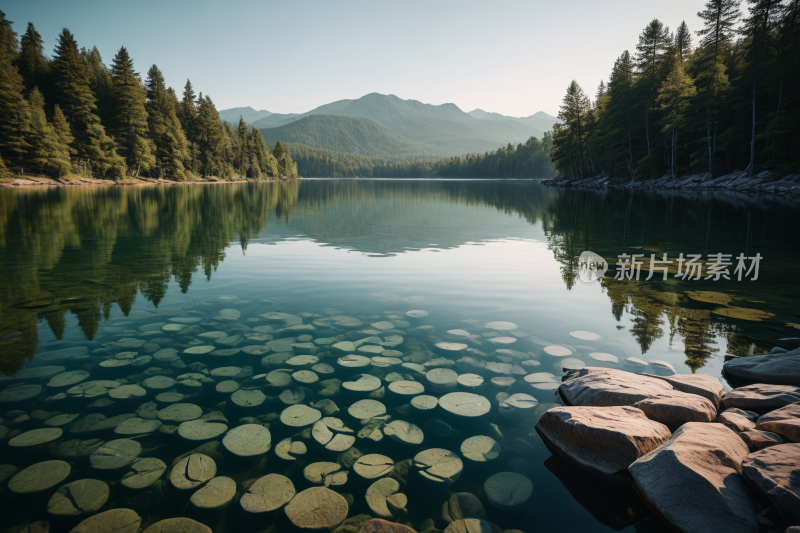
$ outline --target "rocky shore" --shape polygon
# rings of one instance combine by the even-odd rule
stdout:
[[[770,355],[730,359],[725,365],[725,375],[760,381],[725,392],[722,383],[712,376],[696,374],[663,377],[608,368],[588,367],[568,372],[558,390],[565,406],[547,410],[536,425],[536,429],[551,450],[575,465],[612,480],[631,484],[650,508],[677,532],[723,531],[752,532],[765,528],[775,532],[800,523],[800,389],[800,348],[790,351],[776,347]]]
[[[164,185],[181,185],[204,184],[227,184],[251,182],[263,182],[290,181],[286,178],[264,179],[252,179],[232,180],[214,179],[183,181],[176,181],[143,177],[135,178],[131,178],[121,181],[102,180],[90,178],[84,178],[64,180],[56,180],[51,178],[39,177],[31,177],[29,178],[21,178],[8,181],[0,181],[0,187],[31,187],[50,186],[59,187],[66,186],[70,187],[75,186],[106,186],[149,185],[155,184]]]
[[[708,173],[685,175],[677,178],[667,175],[657,179],[638,181],[625,181],[613,180],[604,174],[587,178],[575,179],[564,179],[544,180],[541,184],[554,187],[565,187],[585,189],[623,189],[646,190],[716,191],[732,191],[748,193],[784,195],[795,197],[800,197],[800,173],[787,176],[780,176],[769,171],[765,171],[751,177],[745,172],[739,171],[714,178]]]

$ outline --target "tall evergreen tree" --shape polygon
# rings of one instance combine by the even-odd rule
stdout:
[[[647,80],[648,95],[645,104],[645,133],[647,148],[647,155],[650,156],[651,152],[650,148],[649,115],[648,111],[658,86],[657,69],[659,62],[666,52],[671,43],[669,28],[657,19],[653,19],[639,36],[639,42],[637,46],[637,64],[640,72]]]
[[[771,58],[775,56],[775,39],[782,7],[780,0],[748,0],[750,16],[745,18],[740,32],[750,42],[747,51],[748,72],[751,83],[751,121],[750,160],[746,170],[750,175],[754,174],[755,164],[756,136],[756,89],[760,79],[764,77],[767,64]]]
[[[87,71],[89,79],[89,86],[96,100],[97,112],[102,124],[111,124],[114,119],[115,106],[113,84],[110,71],[105,64],[99,51],[95,46],[89,51],[83,50],[82,55],[87,65]]]
[[[681,62],[685,62],[688,59],[692,52],[692,39],[691,34],[684,20],[677,29],[675,36],[674,45],[678,52]]]
[[[679,128],[684,127],[688,121],[686,116],[696,92],[693,81],[685,72],[682,61],[679,55],[675,54],[671,67],[671,72],[659,89],[659,95],[656,102],[664,114],[662,131],[670,135],[670,167],[673,178],[677,177],[676,167],[677,157],[677,137]]]
[[[176,103],[174,94],[165,88],[165,82],[162,74],[155,64],[149,69],[146,83],[148,100],[146,106],[148,118],[149,135],[155,147],[155,162],[151,173],[160,178],[182,181],[186,178],[184,163],[189,157],[188,145],[176,113]]]
[[[197,115],[197,110],[195,102],[196,96],[191,83],[187,78],[183,93],[183,98],[178,113],[179,118],[183,129],[189,139],[193,141],[194,131],[194,125]]]
[[[63,177],[71,171],[70,154],[68,146],[47,120],[45,112],[45,104],[44,99],[38,89],[34,88],[30,96],[31,122],[31,138],[30,143],[31,147],[29,161],[42,173],[51,175],[57,178]]]
[[[201,171],[204,176],[213,176],[218,175],[222,170],[217,159],[220,146],[223,140],[224,132],[222,124],[215,106],[209,97],[203,97],[201,92],[198,99],[199,103],[197,117],[195,123],[195,133],[199,150],[201,155]]]
[[[24,83],[15,64],[17,57],[19,44],[11,22],[7,20],[4,13],[0,10],[0,153],[10,163],[22,160],[30,147],[27,141],[30,117],[28,107],[23,97]]]
[[[584,148],[586,132],[586,125],[591,106],[588,98],[574,79],[569,85],[558,114],[560,124],[554,125],[554,142],[553,159],[560,168],[565,169],[574,176],[583,176],[587,168]]]
[[[48,59],[44,56],[43,40],[33,24],[29,22],[25,33],[20,40],[20,53],[17,61],[17,65],[24,81],[27,93],[30,93],[34,87],[38,87],[43,94],[49,94],[50,75],[50,65]]]
[[[147,137],[147,113],[145,107],[146,93],[138,74],[134,70],[133,63],[125,47],[121,47],[112,62],[111,72],[114,100],[114,119],[111,124],[111,128],[118,146],[118,152],[125,158],[129,170],[137,175],[142,170],[148,170],[153,161],[153,148],[152,143]]]
[[[717,83],[723,81],[724,69],[720,64],[720,55],[724,47],[730,43],[735,33],[735,27],[740,17],[739,0],[708,0],[703,11],[696,13],[704,21],[704,28],[698,31],[698,35],[703,37],[699,45],[707,49],[705,55],[707,59],[703,69],[703,74],[699,78],[708,80],[704,91],[706,98],[706,136],[708,155],[708,172],[713,175],[713,167],[715,140],[712,131],[712,111],[714,107],[715,97],[719,93]]]
[[[247,127],[241,115],[237,128],[238,148],[239,151],[238,156],[238,169],[241,176],[246,177],[248,172],[249,162],[247,142]]]

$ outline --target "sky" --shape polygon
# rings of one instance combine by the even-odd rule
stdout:
[[[476,108],[512,116],[529,116],[541,110],[555,116],[568,85],[574,78],[592,98],[601,79],[606,80],[615,59],[626,49],[634,53],[639,33],[655,17],[674,30],[684,19],[693,33],[701,27],[697,14],[705,0],[615,0],[608,2],[585,0],[403,1],[292,1],[122,0],[13,0],[0,6],[20,36],[31,21],[45,41],[45,51],[51,56],[59,31],[67,26],[82,47],[96,46],[108,65],[121,46],[126,46],[142,76],[155,63],[180,95],[186,80],[213,100],[218,109],[248,106],[277,113],[302,113],[323,104],[377,92],[433,104],[453,103],[468,112]]]

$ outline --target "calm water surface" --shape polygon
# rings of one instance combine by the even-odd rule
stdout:
[[[218,531],[289,531],[281,512],[250,518],[237,502],[253,481],[271,472],[289,476],[298,492],[311,485],[302,472],[312,462],[338,461],[301,428],[287,428],[277,417],[296,397],[283,391],[305,386],[298,401],[308,406],[329,398],[340,411],[331,414],[359,432],[363,426],[347,412],[352,404],[370,394],[384,404],[390,417],[417,425],[426,437],[422,445],[399,445],[379,432],[355,440],[355,450],[389,456],[408,505],[398,520],[422,532],[446,528],[440,508],[451,492],[470,492],[482,500],[488,519],[508,531],[661,531],[663,527],[631,489],[582,472],[550,454],[532,427],[543,411],[561,402],[554,390],[566,367],[607,366],[660,374],[698,372],[720,376],[724,354],[764,353],[800,328],[796,205],[781,200],[716,193],[711,196],[552,190],[531,182],[427,181],[316,181],[298,183],[197,186],[0,190],[0,370],[7,376],[0,381],[0,503],[6,526],[14,530],[35,520],[51,520],[52,531],[68,531],[82,517],[53,519],[47,503],[60,485],[85,478],[108,482],[111,494],[100,510],[126,507],[139,512],[145,525],[169,516],[191,516]],[[166,477],[137,492],[119,483],[131,468],[96,469],[88,455],[103,442],[127,437],[141,443],[140,457],[158,457],[167,464],[199,446],[217,462],[218,474],[236,480],[238,494],[226,510],[200,513]],[[269,424],[273,450],[244,462],[220,445],[222,435],[205,441],[190,441],[175,431],[176,421],[141,436],[87,420],[134,413],[144,420],[158,420],[157,411],[175,402],[199,405],[206,418],[223,417],[230,429],[245,423]],[[491,400],[491,411],[478,420],[459,419],[442,410],[420,411],[384,392],[393,380],[414,380],[427,385],[426,394],[442,397],[449,389],[432,390],[423,373],[434,368],[451,368],[460,374],[478,372],[486,381],[475,393]],[[732,254],[731,280],[683,280],[656,274],[650,281],[613,278],[619,254],[665,254],[671,259],[681,254]],[[499,456],[481,464],[463,458],[463,473],[451,487],[427,486],[408,464],[418,451],[440,447],[460,454],[462,441],[480,434],[496,440]],[[53,458],[70,463],[70,476],[35,494],[20,496],[7,487],[9,473]],[[496,472],[516,472],[530,479],[534,490],[526,504],[509,512],[492,506],[482,484]],[[354,451],[338,460],[349,473],[347,484],[331,488],[352,496],[348,520],[357,531],[359,514],[374,515],[363,498],[368,485],[349,468]],[[601,284],[581,283],[577,258],[584,251],[596,252],[611,264]],[[365,340],[353,353],[371,357],[386,349],[389,356],[357,368],[341,366],[333,342]],[[215,385],[232,380],[244,391],[261,390],[266,397],[257,407],[241,407]],[[762,256],[758,279],[737,281],[733,272],[738,254]],[[47,442],[16,446],[8,442],[20,433],[53,426],[64,431]],[[308,452],[290,463],[275,456],[274,446],[285,437],[306,443]],[[269,380],[279,369],[311,369],[320,380],[311,383]],[[361,372],[380,378],[380,390],[354,393],[342,386]],[[511,412],[502,403],[513,393],[536,398]],[[467,345],[461,352],[445,352],[435,346],[445,341]],[[343,328],[332,316],[354,317],[362,325]],[[514,323],[515,330],[496,330],[484,325],[498,321]],[[150,386],[145,378],[167,376],[165,389]],[[591,354],[612,354],[619,362],[599,362]],[[314,328],[282,331],[300,320]],[[291,359],[292,353],[316,352],[311,359]],[[562,346],[563,357],[547,353],[550,345]],[[495,377],[514,377],[515,383],[489,383]],[[405,314],[414,309],[429,313],[421,319]],[[523,379],[534,372],[552,374],[531,381]],[[106,379],[102,391],[85,384]]]

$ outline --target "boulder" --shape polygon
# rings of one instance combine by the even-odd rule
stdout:
[[[741,474],[742,462],[749,453],[747,446],[734,432],[721,424],[689,422],[678,429],[668,441],[629,466],[635,487],[647,504],[675,530],[687,533],[706,533],[710,531],[742,532],[755,533],[758,529],[755,508]]]
[[[668,441],[671,436],[669,429],[663,424],[649,419],[639,408],[623,406],[603,407],[578,407],[573,406],[552,408],[544,413],[535,428],[546,443],[560,455],[575,465],[616,481],[624,481],[629,479],[628,468],[632,463]]]
[[[740,432],[739,435],[748,447],[751,453],[758,451],[767,447],[778,445],[783,443],[780,437],[774,433],[753,429],[744,432]]]
[[[724,425],[728,427],[732,430],[738,433],[755,429],[756,425],[757,414],[750,411],[746,411],[736,408],[731,408],[724,411],[718,415],[716,422]]]
[[[780,353],[771,353],[766,355],[734,358],[724,363],[722,372],[738,378],[764,383],[775,384],[800,385],[800,348],[791,351]]]
[[[567,405],[582,406],[630,406],[642,400],[668,394],[673,391],[672,385],[661,379],[644,375],[614,369],[593,367],[586,368],[569,372],[558,389],[562,398]]]
[[[800,444],[783,444],[766,448],[749,455],[742,464],[742,472],[745,478],[779,509],[787,522],[792,523],[800,522],[800,477],[797,472],[800,464]]]
[[[632,405],[642,410],[647,417],[663,424],[674,430],[687,422],[711,422],[716,418],[717,412],[713,403],[705,398],[697,395],[684,393],[676,390],[671,392],[642,400]]]
[[[800,402],[798,402],[770,412],[758,418],[756,427],[760,430],[775,433],[781,436],[783,441],[800,442]]]
[[[723,397],[722,406],[726,409],[734,407],[745,410],[754,411],[761,414],[784,407],[792,403],[800,402],[800,386],[763,384],[759,383],[737,388],[730,391]]]
[[[716,377],[706,374],[685,374],[666,376],[658,376],[650,374],[643,374],[649,377],[663,380],[671,384],[674,389],[681,392],[699,395],[709,400],[718,408],[725,393],[723,385]]]

